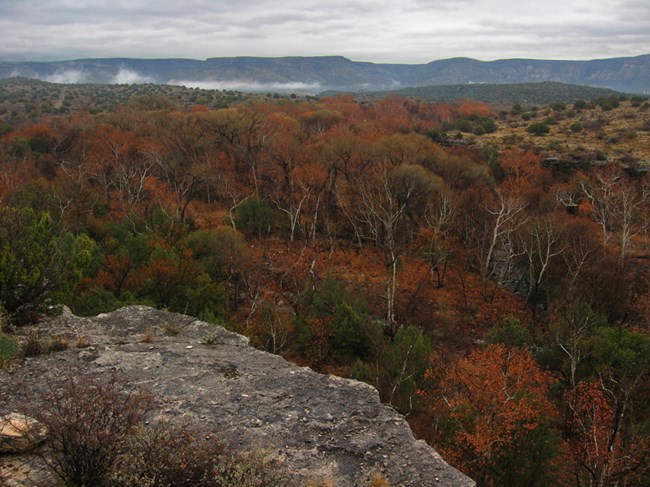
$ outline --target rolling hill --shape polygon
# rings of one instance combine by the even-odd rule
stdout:
[[[464,99],[472,99],[481,101],[491,104],[537,104],[544,105],[560,100],[568,102],[574,102],[581,99],[586,100],[619,95],[620,93],[610,89],[548,81],[534,83],[486,84],[475,84],[435,85],[407,88],[392,91],[360,92],[354,95],[361,100],[382,98],[388,95],[396,95],[423,100],[428,102],[449,101]]]

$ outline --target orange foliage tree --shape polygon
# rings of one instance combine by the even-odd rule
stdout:
[[[622,425],[623,415],[619,412],[613,395],[609,394],[602,384],[591,382],[580,382],[575,389],[568,391],[566,395],[570,411],[569,420],[569,439],[573,471],[577,484],[600,486],[615,485],[638,482],[643,474],[648,471],[648,456],[650,452],[650,437],[646,435],[631,434],[624,435]]]
[[[445,372],[429,370],[426,378],[440,380],[438,388],[424,394],[433,399],[431,403],[438,418],[435,435],[439,438],[441,450],[445,452],[449,459],[483,485],[536,485],[550,472],[549,463],[553,455],[554,436],[551,430],[551,423],[558,413],[548,397],[550,387],[554,382],[549,373],[541,369],[529,350],[521,348],[508,348],[500,343],[473,352],[458,361],[456,366]]]

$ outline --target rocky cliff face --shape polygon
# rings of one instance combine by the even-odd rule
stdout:
[[[31,358],[12,370],[0,370],[0,414],[19,411],[24,404],[24,394],[37,394],[48,379],[55,380],[66,376],[117,371],[153,392],[158,399],[159,412],[169,416],[183,416],[210,429],[222,431],[227,441],[245,449],[261,450],[277,458],[291,474],[294,485],[306,485],[308,481],[327,481],[336,486],[363,485],[375,475],[388,477],[392,486],[473,486],[474,482],[444,462],[440,455],[422,441],[415,440],[405,420],[389,407],[380,403],[376,390],[363,383],[315,373],[311,369],[298,367],[281,358],[250,347],[246,338],[192,318],[140,306],[132,306],[93,318],[79,318],[68,313],[40,325],[46,332],[67,336],[74,345],[81,336],[85,342],[83,347]],[[14,455],[0,457],[0,485],[50,485],[53,480],[33,472]],[[142,342],[147,330],[155,336],[151,342]]]

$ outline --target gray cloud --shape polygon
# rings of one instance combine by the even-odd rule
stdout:
[[[485,60],[512,57],[579,59],[643,54],[650,51],[650,3],[646,0],[575,0],[568,2],[561,0],[344,0],[249,0],[242,2],[219,0],[111,0],[0,0],[0,30],[4,34],[0,47],[0,60],[44,60],[95,57],[181,57],[197,59],[226,56],[344,55],[355,60],[381,62],[425,62],[446,57],[467,56]]]

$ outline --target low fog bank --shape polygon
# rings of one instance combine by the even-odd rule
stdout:
[[[258,93],[271,92],[291,92],[305,94],[316,94],[326,89],[319,83],[288,82],[284,83],[265,83],[256,81],[242,80],[169,80],[167,84],[196,88],[212,90],[233,90],[237,91]]]
[[[105,70],[100,70],[96,71],[85,69],[58,69],[52,72],[45,71],[36,67],[23,67],[6,70],[0,65],[0,79],[9,78],[21,77],[40,80],[46,82],[60,84],[145,84],[158,82],[155,78],[124,67],[119,69],[117,72]]]
[[[120,68],[118,72],[114,75],[102,76],[86,71],[72,69],[54,72],[54,74],[43,76],[37,76],[37,79],[53,83],[68,84],[98,83],[107,84],[143,84],[156,82],[152,77],[143,75],[135,71],[125,68]]]
[[[306,95],[317,94],[333,87],[325,86],[319,83],[308,83],[296,81],[286,82],[274,82],[268,83],[260,81],[238,79],[222,80],[180,79],[158,80],[151,76],[145,75],[134,70],[123,67],[116,74],[104,71],[99,72],[81,69],[61,69],[49,74],[35,72],[18,69],[13,70],[4,76],[0,72],[0,77],[24,77],[59,84],[142,84],[157,83],[210,90],[237,91],[255,93],[277,92],[282,93],[294,93]]]

